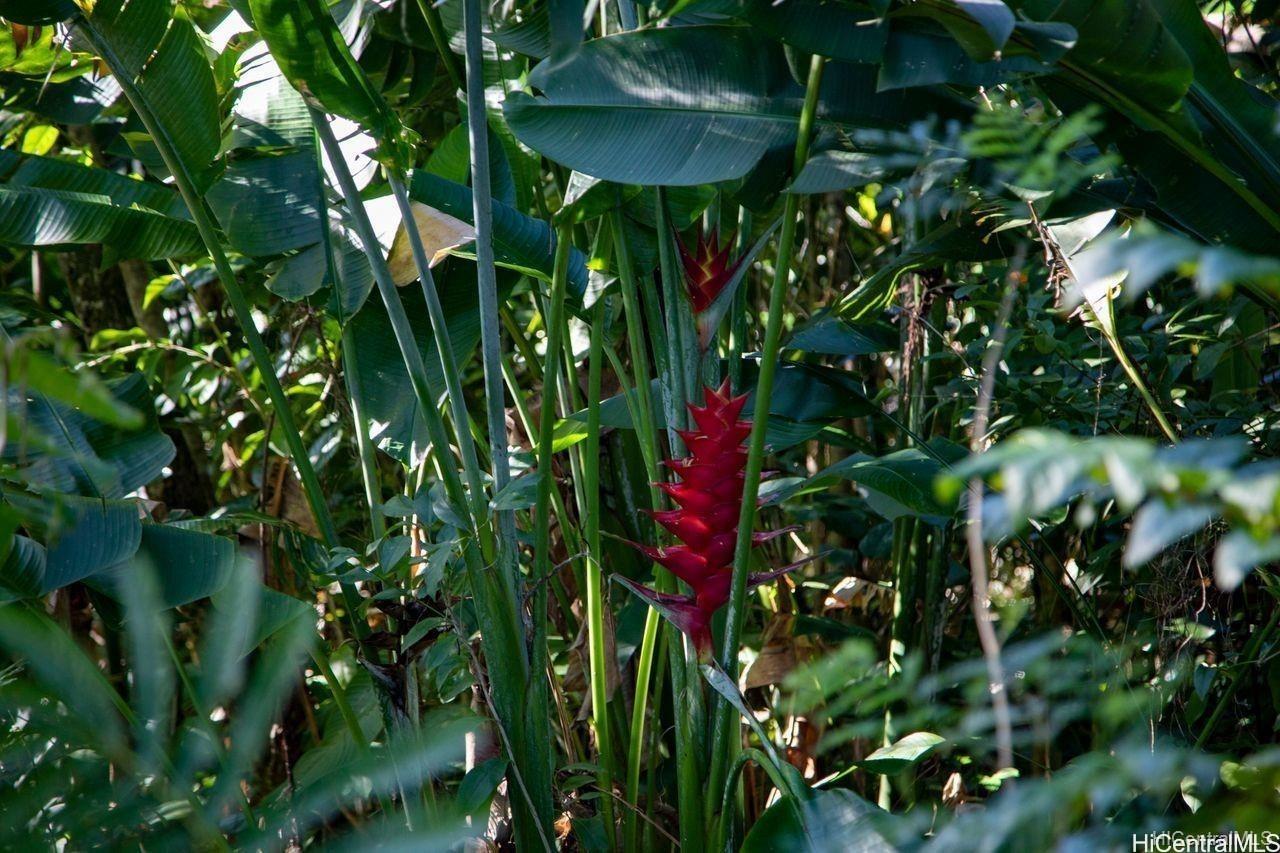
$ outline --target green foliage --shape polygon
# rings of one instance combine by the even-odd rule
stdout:
[[[549,3],[109,0],[80,4],[0,1],[0,845],[6,849],[456,849],[465,842],[525,850],[1127,849],[1136,833],[1275,830],[1280,621],[1280,469],[1276,468],[1280,198],[1275,4],[1140,0],[698,0]],[[663,621],[687,588],[630,544],[659,548],[703,538],[693,551],[728,583],[731,615],[712,627],[718,664],[703,665]],[[727,377],[755,423],[727,482],[698,482],[685,447],[733,431],[686,407]],[[714,232],[732,276],[709,308],[695,314],[685,288],[700,260],[677,249]],[[741,529],[710,539],[670,509],[700,500]]]
[[[382,157],[387,163],[404,167],[413,138],[407,136],[397,116],[374,88],[351,54],[327,4],[319,0],[252,0],[249,4],[256,30],[268,44],[285,77],[293,87],[315,106],[352,120],[370,131],[379,142]]]
[[[229,834],[246,847],[282,847],[288,839],[314,837],[330,819],[362,798],[408,793],[454,760],[464,721],[440,721],[426,741],[420,733],[391,737],[372,750],[353,750],[342,760],[327,752],[329,740],[318,743],[300,758],[293,797],[273,797],[256,809],[245,794],[254,783],[252,766],[271,741],[271,722],[296,684],[294,676],[313,632],[308,620],[292,620],[250,666],[236,642],[259,621],[256,585],[248,566],[242,566],[230,595],[234,605],[217,613],[200,645],[201,666],[191,672],[178,660],[145,567],[124,586],[123,623],[109,629],[121,632],[135,680],[124,697],[66,633],[45,616],[17,605],[0,610],[0,648],[26,664],[7,672],[1,714],[10,725],[3,740],[7,794],[2,805],[4,842],[7,847],[45,846],[67,836],[88,847],[134,845],[165,849],[220,843]],[[374,837],[399,828],[390,818],[372,829]],[[443,833],[448,820],[442,814],[430,831]],[[447,831],[454,839],[465,835],[455,823]],[[232,724],[224,708],[236,709]],[[332,709],[333,699],[318,711]]]

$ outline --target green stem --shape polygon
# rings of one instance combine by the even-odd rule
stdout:
[[[506,432],[505,399],[501,367],[500,325],[493,243],[492,210],[487,116],[483,78],[483,60],[480,0],[463,0],[466,60],[468,125],[479,302],[486,413],[494,494],[499,492],[510,482],[510,466]],[[499,563],[514,580],[516,573],[516,531],[514,510],[497,511],[498,540],[497,545]]]
[[[554,466],[554,429],[556,421],[556,380],[560,371],[561,339],[565,325],[565,307],[569,263],[572,241],[570,229],[562,226],[557,231],[549,314],[546,318],[547,343],[537,455],[538,489],[535,516],[534,566],[531,614],[532,626],[531,676],[530,693],[536,698],[547,693],[548,640],[548,588],[553,570],[550,536],[552,494],[555,489]],[[548,744],[550,735],[545,709],[539,717],[535,712],[546,705],[534,698],[529,719],[545,731]]]
[[[538,430],[534,425],[527,405],[521,396],[521,389],[516,379],[513,367],[508,358],[503,358],[502,368],[505,382],[511,394],[517,417],[526,435],[530,437],[531,443],[535,441]],[[568,515],[558,489],[551,489],[553,509],[561,523],[563,536],[567,550],[576,555],[581,555],[583,551],[580,534],[572,524],[567,523]],[[576,636],[579,626],[566,590],[558,574],[553,574],[550,580],[552,590],[557,600],[565,626],[566,636]],[[537,450],[536,444],[532,449],[536,457]],[[585,558],[578,556],[579,561]]]
[[[1110,316],[1103,318],[1096,307],[1090,302],[1085,303],[1101,329],[1106,340],[1117,360],[1149,410],[1166,438],[1172,443],[1178,443],[1179,437],[1137,368],[1130,358],[1116,332],[1111,298],[1108,294],[1106,310]]]
[[[229,763],[225,743],[216,731],[210,719],[210,712],[203,704],[177,652],[169,632],[165,631],[162,636],[176,672],[195,713],[196,724],[213,748],[219,765],[223,773],[230,773]],[[250,825],[256,825],[257,820],[248,797],[242,787],[237,785],[236,790],[246,819]]]
[[[511,798],[516,826],[526,849],[548,845],[552,806],[549,763],[540,753],[549,752],[548,740],[525,737],[525,717],[540,708],[542,721],[546,722],[546,704],[537,707],[537,686],[545,683],[545,667],[534,669],[529,663],[510,579],[488,570],[481,552],[487,527],[487,509],[459,384],[453,400],[459,447],[472,447],[472,463],[467,471],[472,483],[471,504],[456,467],[449,458],[449,436],[426,379],[425,364],[397,290],[343,155],[327,122],[320,116],[316,129],[330,160],[386,310],[436,457],[438,471],[449,503],[461,519],[471,516],[477,535],[463,538],[462,551],[480,625],[481,638],[493,688],[493,711],[512,762],[508,780],[521,795]],[[422,281],[438,347],[449,348],[440,354],[447,382],[452,386],[458,377],[443,318],[437,297],[432,304],[435,288],[428,276]],[[408,210],[403,185],[392,176],[392,189]],[[416,235],[411,214],[405,217],[410,235]],[[414,256],[420,255],[421,243],[418,239]]]
[[[500,317],[505,329],[515,345],[516,349],[519,353],[532,380],[536,383],[542,382],[542,368],[538,357],[532,345],[527,338],[525,329],[521,329],[519,324],[513,316],[508,306],[501,306],[500,311]],[[519,398],[516,388],[511,388],[513,398]],[[531,439],[534,433],[529,433]]]
[[[645,621],[637,662],[634,702],[630,729],[625,799],[638,810],[641,766],[646,722],[646,712],[655,657],[655,648],[660,626],[660,618],[656,610],[650,608]],[[629,810],[624,827],[625,848],[629,853],[638,849],[637,844],[638,825],[635,810]]]
[[[1216,706],[1197,737],[1194,745],[1196,750],[1203,749],[1216,728],[1244,679],[1241,674],[1236,674],[1225,689]],[[1260,651],[1271,636],[1280,620],[1280,607],[1274,605],[1268,622],[1251,636],[1242,653],[1241,658],[1246,664],[1256,662]]]
[[[317,643],[312,643],[309,650],[310,655],[318,670],[329,688],[336,707],[358,750],[363,754],[368,754],[369,746],[357,717],[347,697],[346,692],[333,671],[326,653]]]
[[[436,6],[429,0],[417,0],[419,8],[424,17],[435,47],[448,76],[456,89],[465,91],[466,87],[455,56],[449,45],[448,35],[445,30],[440,14]]]
[[[417,228],[406,189],[397,175],[389,173],[387,177],[405,227],[415,266],[426,303],[438,355],[441,363],[453,425],[453,431],[463,465],[470,514],[479,540],[487,559],[492,549],[492,542],[487,499],[474,441],[459,369],[446,319],[422,240]],[[425,378],[425,367],[415,342],[411,348],[422,371],[422,387],[427,395],[423,404],[434,406]],[[344,187],[348,205],[359,202],[358,196],[349,195]],[[335,155],[334,151],[330,151],[331,160]]]
[[[364,206],[337,141],[324,117],[315,115],[317,132],[331,162],[358,237],[370,266],[409,377],[410,384],[425,422],[434,451],[441,463],[438,467],[449,499],[455,511],[465,518],[468,513],[468,504],[456,466],[444,458],[452,445],[426,378],[425,364],[397,289],[392,279]],[[413,219],[406,220],[411,231]],[[465,432],[465,423],[458,432]]]
[[[640,303],[629,248],[626,242],[620,210],[615,209],[609,213],[615,244],[615,253],[622,293],[636,404],[633,415],[650,484],[651,507],[655,509],[660,505],[660,492],[655,484],[662,479],[657,460],[660,451],[650,392],[650,368],[645,348]],[[634,698],[628,745],[628,758],[625,796],[628,802],[638,809],[641,766],[643,755],[646,720],[656,645],[661,625],[658,612],[650,608],[647,614],[638,655]],[[635,810],[629,810],[625,819],[624,834],[625,850],[637,850],[638,821]],[[624,375],[619,371],[619,378],[625,381]]]
[[[322,538],[329,548],[339,545],[339,538],[320,483],[270,355],[253,319],[252,309],[221,246],[215,221],[166,128],[160,123],[112,46],[100,35],[89,18],[80,17],[77,26],[98,55],[112,71],[126,97],[146,128],[180,192],[212,261],[219,279],[274,408],[274,413],[299,476],[303,491]],[[344,582],[340,588],[356,642],[363,650],[363,639],[368,633],[368,626],[359,618],[361,598],[352,584]]]
[[[375,539],[384,537],[387,530],[378,475],[376,454],[369,435],[363,388],[359,370],[358,350],[355,343],[351,326],[347,325],[343,330],[341,342],[343,357],[344,376],[347,383],[363,486],[368,504],[372,532]]]
[[[591,319],[588,390],[588,415],[584,465],[586,506],[585,521],[587,559],[586,574],[586,599],[592,714],[599,756],[598,784],[603,793],[601,804],[608,848],[614,849],[615,827],[612,798],[614,770],[608,713],[606,629],[603,612],[605,597],[600,557],[601,553],[599,473],[600,443],[600,405],[605,315],[605,299],[599,298],[594,306]]]
[[[720,652],[721,665],[732,681],[736,682],[738,673],[738,652],[745,615],[747,586],[753,530],[765,453],[765,444],[772,390],[779,357],[784,309],[796,232],[799,194],[787,194],[785,201],[756,389],[742,501],[737,533],[731,589],[724,639]],[[800,117],[794,162],[794,173],[798,174],[806,162],[824,65],[824,58],[815,54],[811,59],[803,109]],[[718,701],[711,757],[710,791],[718,791],[722,778],[727,746],[736,727],[736,712],[728,702]]]
[[[338,307],[338,320],[342,328],[341,353],[344,379],[346,383],[352,412],[353,430],[360,464],[361,478],[368,506],[372,534],[377,540],[386,535],[386,524],[375,451],[368,431],[364,391],[359,366],[359,354],[343,304],[341,283],[333,249],[332,233],[327,224],[321,230],[321,244],[324,251],[326,271],[334,293],[334,302]],[[316,191],[322,209],[326,209],[326,182],[322,151],[315,125],[316,114],[312,114],[313,121],[312,138],[316,164]]]
[[[733,297],[727,329],[727,345],[728,373],[732,389],[737,390],[742,386],[742,356],[746,348],[747,322],[747,311],[749,292],[750,272],[739,286]],[[735,257],[740,258],[750,249],[750,235],[752,224],[752,214],[746,207],[740,207],[738,218]]]
[[[656,427],[654,423],[651,393],[649,363],[645,348],[640,303],[630,252],[625,240],[621,212],[615,208],[610,214],[612,230],[615,240],[615,251],[623,299],[624,311],[637,407],[635,422],[650,483],[650,495],[653,508],[658,508],[660,496],[656,483],[662,478],[656,461],[660,452]]]
[[[721,817],[715,839],[710,849],[714,851],[730,851],[728,834],[732,822],[728,820],[732,801],[739,777],[748,763],[753,762],[765,770],[776,788],[785,796],[789,788],[787,781],[781,774],[776,764],[762,751],[753,747],[747,747],[737,754],[727,774],[721,802]]]
[[[617,9],[620,23],[623,30],[632,30],[636,29],[638,22],[636,10],[636,5],[633,0],[617,0]]]
[[[701,681],[691,660],[685,637],[672,626],[668,626],[670,637],[669,650],[676,746],[677,784],[681,847],[694,850],[704,837],[702,819],[705,794],[702,776],[704,757],[699,747],[704,708],[701,699]],[[673,249],[664,190],[657,186],[655,214],[659,245],[660,278],[662,286],[665,357],[660,360],[663,365],[661,386],[669,446],[673,455],[683,455],[684,445],[676,431],[686,423],[685,406],[688,396],[686,354],[682,317],[690,313],[680,309],[688,304],[681,291],[681,276]],[[660,583],[665,579],[659,574]],[[666,582],[674,586],[672,579]]]
[[[673,251],[671,229],[666,208],[666,197],[663,188],[656,187],[655,216],[659,254],[660,276],[662,287],[666,350],[664,379],[662,383],[664,408],[667,419],[668,438],[673,456],[683,455],[684,445],[676,431],[686,424],[685,406],[694,390],[686,384],[687,372],[685,364],[686,349],[681,318],[681,307],[687,307],[687,301],[681,292],[681,272]]]

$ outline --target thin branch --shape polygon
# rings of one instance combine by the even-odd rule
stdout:
[[[972,603],[978,635],[986,664],[996,728],[998,765],[1001,769],[1013,766],[1011,716],[1001,657],[1000,642],[993,624],[989,601],[988,554],[983,538],[982,514],[983,482],[979,476],[969,481],[966,534],[973,592]],[[983,359],[980,384],[972,426],[970,448],[973,453],[980,453],[984,447],[993,399],[995,381],[1018,283],[1022,278],[1023,249],[1019,248],[1008,273],[1004,293],[989,345]]]

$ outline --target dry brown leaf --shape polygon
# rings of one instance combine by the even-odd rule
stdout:
[[[292,472],[290,464],[287,460],[273,456],[266,481],[265,508],[269,514],[291,522],[304,532],[313,537],[319,537],[319,529],[300,483]]]
[[[746,672],[743,688],[748,690],[782,682],[788,674],[796,668],[797,662],[792,643],[774,643],[764,647]]]
[[[429,265],[433,267],[446,257],[451,250],[475,240],[475,231],[473,226],[444,212],[418,202],[410,202],[417,229],[429,258]],[[396,286],[405,286],[418,278],[405,226],[402,220],[397,229],[388,257],[388,264]]]
[[[944,805],[953,808],[957,808],[966,802],[966,793],[961,775],[957,772],[952,772],[945,782],[942,791],[942,801]]]
[[[587,627],[584,620],[580,626],[578,634],[569,649],[571,653],[563,682],[564,689],[568,692],[583,692],[584,698],[575,722],[582,722],[591,714],[592,698],[589,689],[589,656]],[[622,677],[617,664],[617,656],[615,639],[616,625],[612,612],[607,608],[604,613],[605,627],[604,633],[606,648],[606,695],[610,700],[621,683]]]

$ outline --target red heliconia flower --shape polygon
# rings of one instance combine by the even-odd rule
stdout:
[[[747,396],[731,397],[727,380],[719,389],[705,388],[703,406],[688,406],[697,429],[679,432],[689,451],[688,457],[664,462],[676,473],[679,482],[657,484],[678,507],[672,510],[651,512],[655,520],[682,542],[671,547],[654,547],[632,542],[637,549],[670,571],[693,590],[691,595],[660,593],[620,577],[619,581],[653,606],[693,639],[700,657],[710,655],[712,616],[729,598],[747,455],[743,442],[751,432],[751,424],[739,418]],[[792,528],[752,534],[753,544],[758,544],[786,532]],[[774,578],[796,566],[781,571],[750,577],[752,587]]]
[[[677,239],[685,275],[687,292],[695,314],[701,314],[708,309],[733,277],[740,262],[729,263],[732,240],[720,245],[718,232],[707,234],[700,229],[692,251]]]

